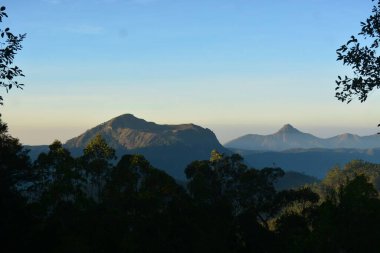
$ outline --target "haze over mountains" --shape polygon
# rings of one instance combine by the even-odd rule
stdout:
[[[273,134],[268,135],[248,134],[233,140],[226,143],[225,147],[234,149],[253,150],[280,151],[297,148],[306,149],[316,148],[335,149],[347,148],[364,149],[376,148],[380,147],[380,135],[375,134],[367,136],[361,136],[347,133],[328,138],[320,138],[308,133],[301,132],[289,124],[285,124],[280,130]]]
[[[273,167],[279,167],[286,171],[293,171],[302,173],[321,179],[325,177],[327,172],[332,168],[336,166],[343,168],[345,164],[353,160],[362,160],[373,163],[380,163],[380,148],[368,149],[349,149],[345,148],[341,149],[326,149],[316,148],[314,149],[293,149],[281,151],[266,151],[232,150],[234,153],[238,153],[243,156],[246,162],[251,166],[256,168]]]
[[[375,163],[380,163],[380,147],[380,135],[374,135],[361,137],[353,134],[344,134],[329,138],[319,138],[311,134],[301,132],[292,126],[288,124],[272,135],[246,135],[227,143],[226,148],[221,145],[212,130],[192,124],[168,125],[161,125],[138,118],[130,114],[124,114],[92,128],[80,135],[67,141],[64,145],[75,156],[80,156],[83,150],[92,138],[99,134],[115,149],[119,158],[125,154],[142,154],[156,167],[165,171],[176,179],[185,179],[184,170],[189,163],[196,160],[209,160],[211,151],[215,149],[222,153],[238,153],[243,156],[248,165],[259,169],[266,167],[278,166],[287,171],[295,171],[319,178],[323,178],[328,170],[337,165],[342,166],[353,159],[360,159]],[[48,146],[29,146],[31,158],[36,158],[39,153],[48,151]]]

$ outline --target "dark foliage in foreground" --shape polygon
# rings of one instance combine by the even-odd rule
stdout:
[[[49,152],[41,154],[32,165],[18,140],[8,135],[6,125],[0,122],[0,245],[2,252],[174,252],[370,252],[379,248],[380,203],[377,191],[364,175],[353,175],[341,184],[336,181],[335,188],[324,192],[323,202],[319,200],[319,196],[308,188],[276,192],[274,182],[285,173],[279,168],[252,169],[246,166],[239,155],[226,156],[213,152],[210,160],[195,161],[186,167],[187,184],[185,188],[164,172],[153,167],[144,157],[137,155],[124,155],[117,164],[113,166],[114,152],[99,135],[84,149],[84,156],[74,159],[57,140],[49,148]]]
[[[378,51],[380,40],[380,1],[376,0],[372,0],[374,4],[371,15],[363,22],[361,22],[361,30],[358,34],[359,37],[351,36],[350,40],[349,40],[337,50],[337,60],[352,68],[353,72],[353,77],[342,76],[338,76],[336,91],[336,96],[340,101],[349,103],[356,98],[363,103],[367,99],[368,95],[371,91],[380,87],[380,77],[379,73],[380,67],[380,56],[378,56]]]
[[[0,26],[0,82],[0,88],[5,88],[6,92],[10,91],[13,87],[17,88],[22,89],[24,84],[20,83],[16,80],[19,77],[23,77],[24,75],[21,69],[13,63],[15,57],[18,51],[22,49],[21,43],[25,38],[27,34],[22,34],[16,35],[10,31],[10,28]],[[3,19],[8,17],[5,6],[0,6],[0,23],[3,22]],[[4,104],[3,103],[3,98],[4,97],[0,96],[0,105]]]

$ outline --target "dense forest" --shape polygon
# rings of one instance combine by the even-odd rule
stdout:
[[[185,168],[187,181],[182,185],[164,172],[151,166],[142,155],[126,155],[117,159],[113,150],[100,135],[93,139],[84,150],[81,157],[73,158],[58,140],[51,144],[47,153],[43,153],[33,162],[17,139],[8,134],[6,124],[0,121],[0,188],[0,237],[2,252],[226,252],[377,252],[379,247],[380,201],[378,197],[380,166],[360,161],[353,161],[344,168],[333,168],[321,183],[298,188],[277,191],[274,185],[285,173],[279,168],[254,169],[245,165],[241,156],[234,154],[229,156],[212,152],[209,160],[194,161]]]
[[[239,154],[223,154],[213,151],[208,160],[193,161],[185,167],[186,182],[177,181],[165,172],[152,166],[142,155],[125,155],[117,158],[115,150],[99,135],[92,139],[84,149],[81,156],[75,157],[58,141],[52,142],[47,153],[42,153],[33,161],[18,139],[11,136],[6,125],[0,118],[0,252],[54,252],[59,253],[142,252],[230,252],[380,252],[380,236],[380,165],[357,160],[349,163],[343,168],[333,167],[321,182],[294,188],[276,188],[276,184],[285,174],[281,168],[274,167],[260,168],[249,168]],[[356,95],[363,103],[372,90],[379,88],[379,58],[375,55],[380,42],[380,0],[373,8],[373,14],[362,25],[362,31],[357,35],[373,39],[369,46],[361,47],[357,38],[353,36],[347,43],[337,50],[339,60],[354,69],[354,77],[338,77],[335,97],[344,102],[350,102]],[[14,56],[21,47],[25,35],[15,36],[7,29],[0,29],[1,38],[5,39],[5,47],[0,50],[0,86],[8,91],[13,87],[22,88],[23,84],[18,83],[14,78],[23,76],[22,70],[12,64]],[[0,7],[0,23],[5,16],[5,7]],[[4,101],[0,95],[0,104]]]

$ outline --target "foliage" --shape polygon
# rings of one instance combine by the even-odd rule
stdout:
[[[252,206],[256,207],[257,214],[264,213],[268,214],[270,212],[266,208],[270,205],[269,202],[273,201],[276,191],[273,184],[278,178],[284,174],[282,170],[278,168],[266,168],[262,170],[249,169],[242,161],[242,157],[236,154],[231,156],[227,156],[219,155],[219,159],[212,159],[209,161],[195,161],[188,166],[185,171],[186,175],[189,180],[188,185],[189,192],[196,202],[208,205],[222,201],[227,201],[233,209],[234,215],[238,215],[244,212]],[[213,157],[217,157],[214,152]]]
[[[18,184],[26,172],[27,174],[30,164],[28,155],[28,151],[24,149],[17,138],[13,138],[12,136],[8,134],[8,129],[7,124],[4,123],[1,118],[1,113],[0,116],[0,176],[0,180],[3,178],[4,182],[0,184],[0,187],[5,187],[15,189],[17,182]]]
[[[97,201],[101,200],[102,190],[104,185],[109,175],[112,166],[110,162],[116,158],[115,154],[115,150],[108,145],[101,135],[96,135],[88,144],[83,151],[83,156],[80,162],[82,167],[85,172],[85,178],[87,179],[89,188],[91,192],[87,193],[90,195]]]
[[[324,198],[330,194],[331,192],[336,191],[343,186],[347,184],[348,181],[352,180],[356,177],[361,175],[365,176],[379,192],[380,188],[380,165],[367,162],[360,160],[353,160],[345,165],[342,170],[340,167],[335,167],[330,170],[320,184],[314,186],[315,190]]]
[[[366,100],[369,93],[375,88],[380,88],[380,56],[377,55],[377,51],[380,43],[380,0],[373,6],[372,13],[366,21],[361,23],[361,30],[358,34],[362,39],[362,40],[352,35],[349,41],[337,50],[337,60],[342,61],[344,65],[350,66],[353,70],[353,77],[343,76],[345,77],[338,76],[338,80],[336,80],[337,88],[336,97],[342,101],[351,102],[353,98],[357,97],[362,102]]]
[[[12,252],[23,248],[25,241],[18,242],[18,236],[26,230],[27,230],[29,219],[25,207],[26,205],[25,200],[19,192],[23,186],[25,179],[29,177],[30,167],[30,162],[27,153],[17,139],[9,135],[7,126],[1,119],[1,114],[0,117],[0,241],[1,247],[4,252]]]
[[[331,192],[329,197],[315,210],[315,214],[312,220],[313,232],[311,237],[315,243],[315,252],[376,252],[380,245],[378,239],[380,235],[378,228],[380,221],[380,202],[377,191],[364,175],[359,175],[350,180],[338,189]]]
[[[352,161],[342,170],[334,168],[321,184],[330,187],[322,199],[308,187],[277,191],[273,184],[285,173],[280,168],[266,168],[259,170],[247,167],[239,155],[226,156],[213,151],[210,160],[192,162],[185,170],[188,179],[186,189],[181,186],[165,172],[155,168],[142,155],[124,155],[116,164],[112,162],[116,155],[100,135],[90,141],[81,157],[73,158],[68,150],[58,140],[49,145],[49,152],[41,154],[31,167],[26,155],[18,141],[6,134],[6,125],[1,123],[2,150],[15,160],[1,160],[2,168],[9,168],[8,176],[1,178],[0,205],[0,241],[7,252],[35,251],[44,252],[216,252],[372,252],[379,247],[378,243],[380,218],[380,201],[372,180],[366,176],[377,177],[378,173],[371,170],[376,166],[360,161]],[[18,182],[27,182],[31,185],[27,201],[16,191],[22,188],[12,187]],[[31,173],[12,173],[20,170],[22,163]]]
[[[275,186],[277,190],[294,189],[300,188],[306,185],[310,185],[314,184],[319,183],[320,180],[317,178],[303,173],[292,171],[286,171],[285,175],[281,178],[278,181],[275,185]]]
[[[24,84],[20,83],[15,79],[20,76],[24,77],[24,75],[21,69],[17,66],[13,64],[14,58],[18,51],[22,49],[21,43],[25,38],[27,34],[14,35],[8,27],[6,28],[0,28],[0,37],[1,35],[0,44],[0,87],[4,87],[7,92],[14,87],[22,89]],[[5,11],[6,9],[3,5],[0,9],[0,22],[3,22],[3,19],[8,16]],[[3,100],[2,96],[0,96],[0,106]]]
[[[32,188],[34,188],[34,197],[38,197],[40,202],[43,204],[46,212],[53,212],[55,208],[59,207],[60,205],[75,204],[84,198],[82,191],[84,179],[77,166],[75,159],[71,157],[70,152],[63,147],[61,142],[56,139],[49,147],[49,152],[46,154],[42,152],[34,163],[34,169],[35,179]]]
[[[199,212],[202,212],[202,224],[207,225],[201,228],[208,233],[204,236],[212,247],[209,251],[219,250],[218,246],[224,245],[222,248],[230,252],[232,247],[244,252],[250,252],[254,250],[261,252],[270,252],[276,248],[269,242],[274,241],[274,235],[270,229],[270,223],[276,218],[282,215],[286,208],[291,205],[300,204],[300,209],[304,209],[308,203],[317,203],[320,197],[306,188],[277,192],[273,184],[285,173],[280,168],[266,168],[259,170],[247,167],[239,155],[225,156],[213,152],[211,161],[195,161],[188,166],[185,171],[188,178],[188,190]],[[230,244],[226,245],[222,243],[226,237],[230,238]],[[228,226],[224,228],[221,223]],[[210,228],[217,228],[216,231]],[[208,234],[213,234],[212,238]]]

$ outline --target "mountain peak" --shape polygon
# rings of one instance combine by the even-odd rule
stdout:
[[[127,113],[125,114],[123,114],[116,117],[114,118],[120,118],[131,119],[135,119],[138,118],[133,115],[134,114]]]
[[[277,133],[283,134],[286,133],[290,134],[301,133],[298,129],[294,128],[291,124],[285,124]]]
[[[79,150],[85,148],[88,144],[96,135],[100,134],[108,144],[115,149],[119,157],[125,154],[141,154],[157,168],[165,168],[168,173],[176,178],[184,179],[185,177],[183,170],[189,163],[195,160],[203,160],[208,159],[211,151],[215,149],[226,154],[230,152],[221,145],[212,131],[193,124],[170,125],[166,124],[158,124],[136,117],[131,114],[123,114],[107,121],[88,130],[77,137],[71,139],[66,142],[65,147],[79,153]]]
[[[111,121],[126,120],[132,121],[137,120],[142,120],[136,117],[132,114],[128,114],[130,113],[126,114],[123,114],[112,119],[111,120]]]
[[[107,122],[105,123],[113,127],[114,128],[125,128],[138,129],[142,129],[149,128],[153,126],[153,127],[157,124],[152,123],[136,117],[132,114],[124,114],[114,118]]]
[[[307,132],[300,131],[289,124],[285,124],[280,130],[273,134],[265,135],[252,134],[243,136],[235,139],[225,144],[225,146],[231,148],[239,150],[254,150],[277,151],[281,151],[289,149],[303,149],[318,148],[333,149],[337,148],[342,149],[363,149],[376,148],[380,147],[380,135],[362,136],[348,133],[342,134],[328,138],[319,138]]]

